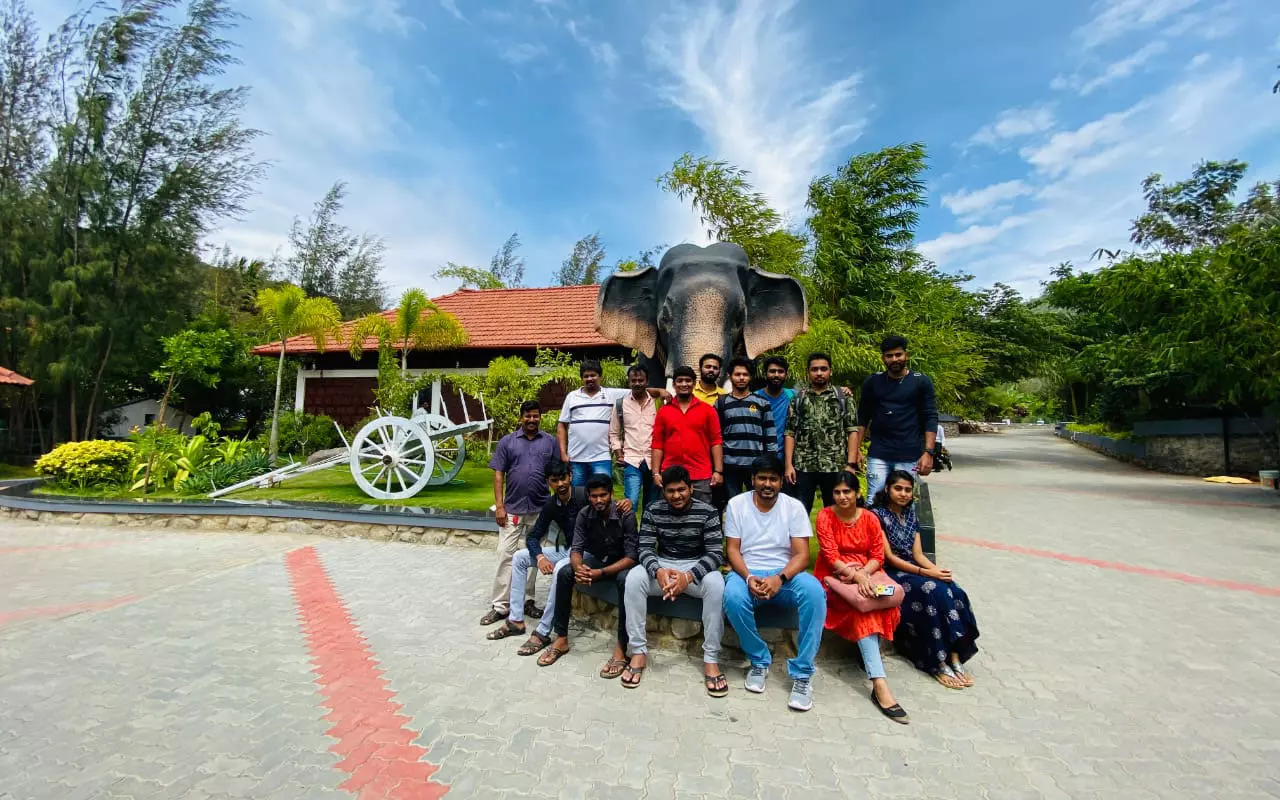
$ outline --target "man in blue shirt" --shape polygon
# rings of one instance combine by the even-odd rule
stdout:
[[[784,386],[788,377],[789,365],[785,358],[777,355],[764,360],[764,368],[766,385],[761,392],[769,402],[777,440],[776,454],[784,453],[784,441],[787,417],[791,403],[795,396],[795,391]]]
[[[886,338],[881,344],[883,371],[870,376],[863,382],[858,410],[859,427],[856,433],[854,452],[861,458],[860,446],[870,427],[871,442],[867,458],[868,497],[874,502],[876,494],[883,488],[888,475],[892,470],[901,470],[927,476],[932,471],[938,418],[934,386],[929,377],[908,368],[907,340],[903,337],[894,335]]]

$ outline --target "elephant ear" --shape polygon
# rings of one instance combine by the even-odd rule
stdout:
[[[752,267],[747,270],[746,292],[747,304],[743,338],[748,357],[753,359],[764,352],[785,345],[808,329],[807,304],[801,284],[796,279],[789,276],[767,272]]]
[[[657,270],[650,266],[637,271],[614,273],[602,283],[596,308],[595,327],[601,335],[634,349],[650,358],[654,357],[657,344],[657,302],[656,298]]]

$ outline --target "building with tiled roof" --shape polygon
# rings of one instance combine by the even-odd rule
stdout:
[[[546,348],[570,352],[575,358],[629,358],[631,350],[601,336],[595,329],[594,315],[599,286],[584,286],[482,290],[462,289],[432,300],[441,310],[453,315],[468,335],[468,344],[451,350],[411,352],[408,359],[410,373],[476,374],[484,371],[491,360],[501,356],[518,356],[533,364],[538,349]],[[353,360],[346,341],[356,321],[344,323],[342,340],[330,339],[321,353],[309,336],[285,340],[285,357],[301,361],[295,392],[295,409],[315,414],[326,414],[347,427],[367,416],[374,403],[373,391],[376,386],[377,340],[371,337],[362,342],[363,356]],[[436,387],[451,416],[462,416],[458,401],[446,388]],[[557,406],[562,398],[557,387],[547,387],[540,399],[547,406]],[[280,355],[279,342],[255,347],[254,354],[269,357]],[[381,312],[394,320],[395,309]]]
[[[4,367],[0,367],[0,385],[27,386],[33,385],[34,381]]]

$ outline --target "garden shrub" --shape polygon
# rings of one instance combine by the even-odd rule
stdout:
[[[217,461],[208,464],[190,474],[181,484],[181,491],[190,494],[205,494],[249,479],[265,473],[271,470],[270,458],[266,452],[259,450],[242,455],[231,461]]]
[[[136,453],[135,447],[122,442],[99,440],[72,442],[61,445],[39,459],[35,467],[37,474],[50,478],[54,482],[83,489],[91,486],[114,485],[123,483],[129,476]]]
[[[341,440],[332,419],[324,415],[313,415],[291,411],[280,412],[278,454],[304,457],[316,451],[341,446]]]

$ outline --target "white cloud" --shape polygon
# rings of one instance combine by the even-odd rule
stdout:
[[[1145,45],[1130,55],[1108,65],[1102,73],[1087,81],[1075,75],[1070,81],[1081,96],[1086,96],[1098,89],[1115,81],[1128,77],[1156,56],[1166,51],[1169,45],[1162,40],[1156,40]]]
[[[461,21],[465,21],[465,17],[459,9],[456,3],[456,0],[439,0],[440,6],[448,13],[452,16]]]
[[[1175,17],[1195,5],[1200,0],[1103,0],[1095,5],[1096,15],[1073,33],[1086,48],[1094,48],[1136,31],[1144,29]]]
[[[796,1],[741,0],[726,8],[718,1],[684,5],[658,18],[645,41],[651,59],[670,79],[659,89],[666,100],[685,113],[703,133],[709,153],[751,171],[753,184],[781,211],[797,213],[802,210],[811,177],[831,170],[827,160],[837,151],[855,141],[863,129],[865,108],[854,104],[859,77],[852,73],[833,80],[805,57],[812,52],[804,34],[789,15]]]
[[[616,49],[610,42],[599,40],[587,35],[582,29],[583,24],[571,19],[566,22],[566,28],[574,40],[580,45],[587,49],[594,60],[603,66],[609,74],[614,74],[619,62],[619,55]]]
[[[953,215],[963,220],[989,216],[1009,201],[1033,192],[1032,187],[1022,180],[1011,180],[974,190],[963,190],[942,196],[941,202]]]
[[[996,147],[1009,140],[1047,131],[1054,126],[1054,116],[1052,111],[1047,105],[1028,108],[1013,108],[1000,112],[995,122],[981,128],[970,137],[969,144]]]
[[[499,54],[502,59],[515,66],[521,66],[546,54],[548,49],[543,45],[525,42],[507,44]]]
[[[1046,143],[1022,148],[1020,154],[1031,164],[1051,176],[1060,174],[1069,169],[1076,160],[1088,154],[1100,145],[1117,142],[1127,135],[1125,122],[1139,108],[1136,106],[1126,111],[1111,113],[1088,123],[1075,130],[1055,133]]]
[[[1024,216],[1009,216],[992,225],[972,225],[960,232],[945,233],[933,239],[920,243],[918,249],[922,255],[936,262],[942,262],[953,253],[962,251],[991,242],[1003,233],[1023,225],[1029,220]]]

